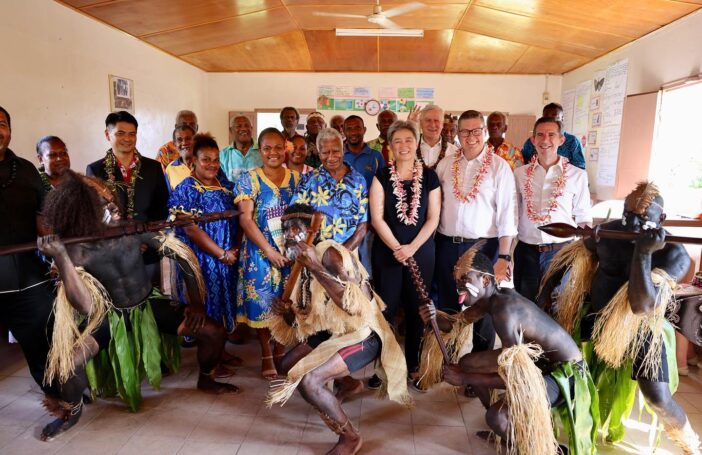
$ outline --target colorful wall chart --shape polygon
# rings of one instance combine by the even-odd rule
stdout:
[[[318,87],[317,104],[317,110],[342,111],[364,111],[366,102],[370,99],[377,99],[381,105],[381,110],[390,110],[396,112],[408,112],[416,105],[422,106],[433,103],[435,93],[433,88],[419,87],[379,87],[376,92],[367,86],[341,86],[323,85]]]

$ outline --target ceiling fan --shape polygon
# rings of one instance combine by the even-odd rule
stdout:
[[[367,16],[356,14],[333,13],[318,11],[313,13],[314,15],[332,17],[349,18],[366,19],[369,23],[374,24],[387,29],[402,29],[399,25],[390,19],[390,18],[411,12],[426,6],[420,2],[412,2],[383,11],[380,0],[376,0],[376,4],[374,5],[372,14]]]

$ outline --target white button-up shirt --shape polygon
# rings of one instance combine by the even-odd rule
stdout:
[[[428,145],[422,137],[420,144],[420,149],[421,157],[423,161],[427,167],[431,167],[435,165],[439,157],[441,150],[441,139],[433,146]],[[445,153],[445,158],[453,156],[458,148],[452,143],[448,143]]]
[[[447,156],[438,164],[436,171],[441,183],[443,201],[438,231],[445,236],[458,236],[470,239],[512,236],[517,235],[516,193],[513,173],[508,163],[500,157],[493,154],[491,164],[481,183],[476,198],[467,204],[459,200],[454,196],[452,168],[455,159],[459,159],[459,171],[462,193],[466,194],[471,190],[474,177],[481,166],[483,159],[489,148],[492,153],[492,146],[486,145],[482,152],[472,160],[468,161],[459,149]]]
[[[525,184],[527,180],[527,171],[532,164],[528,164],[515,169],[514,174],[518,192],[519,210],[518,239],[523,242],[535,245],[544,244],[561,243],[569,239],[551,236],[537,229],[541,224],[560,223],[566,223],[572,226],[579,224],[592,222],[590,197],[587,172],[571,164],[566,167],[566,182],[562,195],[556,199],[557,207],[550,213],[551,219],[546,223],[537,224],[529,219],[525,199]],[[532,203],[537,216],[542,217],[548,213],[548,207],[556,182],[562,173],[562,156],[558,161],[547,170],[542,167],[536,159],[532,183],[533,198]]]

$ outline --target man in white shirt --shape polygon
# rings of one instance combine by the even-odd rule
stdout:
[[[417,155],[425,164],[429,168],[436,170],[438,164],[445,157],[452,157],[457,148],[453,143],[446,141],[442,138],[443,122],[444,111],[441,107],[432,104],[424,107],[418,114],[419,121],[421,132]],[[410,115],[409,120],[416,121],[416,110]]]
[[[517,234],[515,179],[507,162],[495,154],[493,148],[488,144],[484,119],[480,112],[468,109],[458,119],[458,134],[462,149],[445,157],[438,165],[436,171],[442,186],[443,200],[439,227],[436,236],[436,263],[434,276],[438,292],[438,307],[443,310],[457,311],[461,308],[453,276],[453,268],[460,256],[471,246],[483,238],[487,241],[481,250],[495,263],[494,269],[497,282],[509,280],[511,273],[511,258],[509,254],[513,237]],[[474,325],[474,350],[480,351],[493,348],[495,335],[491,319],[485,318]]]
[[[550,223],[566,223],[572,226],[586,226],[592,223],[587,172],[569,163],[567,159],[557,154],[558,147],[564,143],[563,124],[554,117],[542,117],[536,121],[531,140],[536,152],[530,163],[515,169],[514,173],[518,194],[519,211],[518,238],[519,242],[514,253],[515,258],[514,281],[516,290],[523,296],[531,300],[535,300],[541,279],[556,253],[571,241],[551,236],[539,230],[538,227]]]

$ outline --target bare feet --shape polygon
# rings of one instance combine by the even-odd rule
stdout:
[[[208,374],[200,373],[197,384],[197,388],[203,392],[217,395],[224,394],[236,394],[240,393],[240,389],[236,386],[232,384],[217,382]]]
[[[51,414],[59,417],[48,424],[43,429],[39,438],[43,441],[49,441],[61,433],[66,431],[77,424],[82,414],[83,403],[81,403],[71,408],[65,406],[69,404],[47,397],[43,404]]]
[[[215,368],[212,373],[215,378],[227,378],[232,376],[235,374],[235,370],[231,367],[226,364],[220,363]]]
[[[232,367],[239,367],[243,365],[243,359],[237,356],[230,354],[225,351],[223,351],[220,359],[220,363]]]
[[[268,380],[272,380],[277,378],[278,374],[275,365],[273,361],[273,356],[262,356],[262,362],[261,373],[264,378]]]
[[[361,437],[358,433],[352,433],[348,432],[341,435],[337,443],[326,455],[354,455],[358,453],[362,445],[363,441]]]
[[[355,379],[350,376],[347,376],[337,380],[338,387],[337,391],[335,395],[340,404],[344,402],[348,398],[356,394],[363,392],[364,388],[363,381]]]

